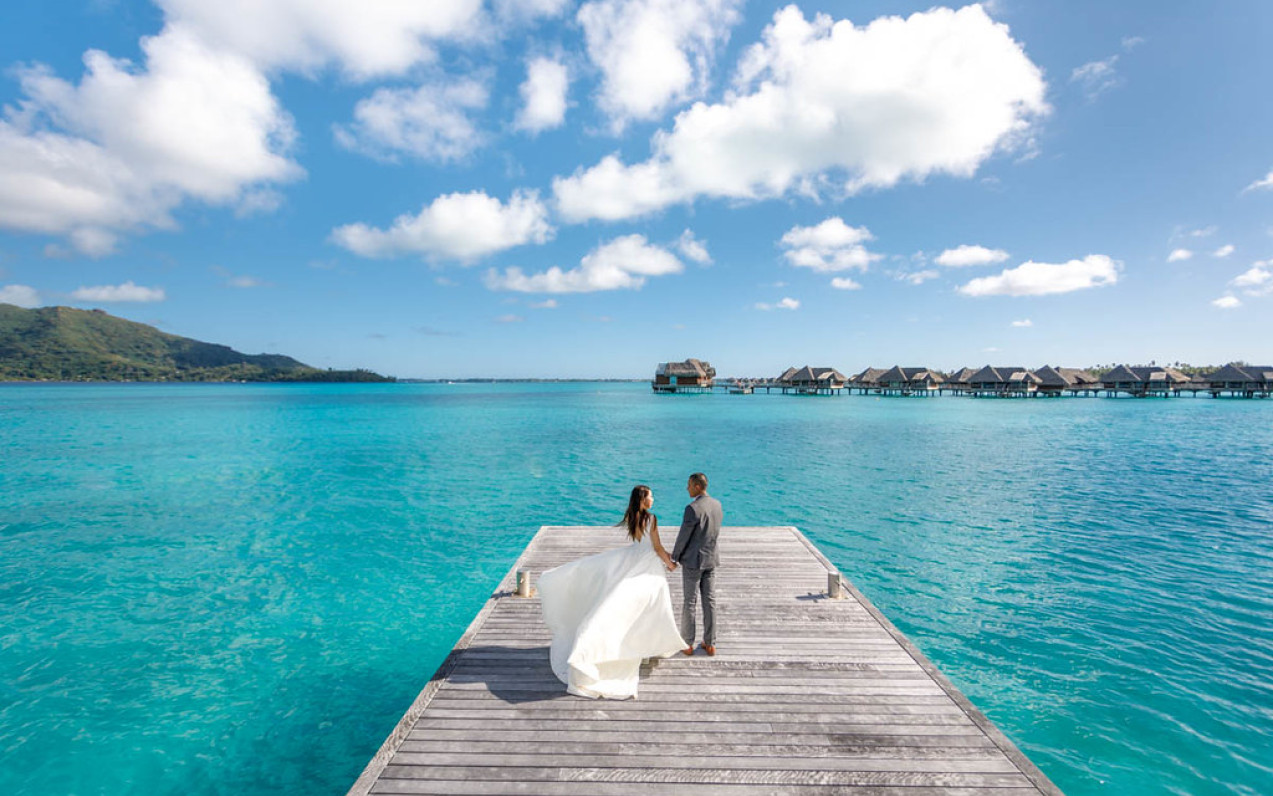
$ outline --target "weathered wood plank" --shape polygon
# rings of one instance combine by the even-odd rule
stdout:
[[[538,601],[511,595],[514,571],[527,568],[536,576],[550,567],[626,543],[617,528],[545,527],[533,538],[497,590],[352,789],[351,796],[381,793],[513,794],[631,796],[659,794],[741,796],[832,793],[883,796],[1056,794],[1060,792],[850,584],[847,599],[829,600],[823,593],[830,562],[794,528],[729,528],[722,534],[718,592],[718,656],[680,656],[646,662],[637,701],[594,701],[568,696],[547,663],[550,635],[542,623]],[[680,578],[670,576],[670,591],[679,604]]]

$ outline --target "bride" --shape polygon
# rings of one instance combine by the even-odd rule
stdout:
[[[590,698],[635,698],[642,659],[668,656],[687,647],[675,623],[665,572],[677,567],[659,541],[657,517],[649,511],[654,501],[649,486],[639,485],[633,489],[622,524],[633,543],[561,565],[542,574],[537,584],[545,623],[552,632],[551,661],[554,674],[567,685],[568,693]]]

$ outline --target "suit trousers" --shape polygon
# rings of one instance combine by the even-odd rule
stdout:
[[[703,644],[715,646],[715,621],[714,568],[698,570],[682,567],[683,589],[683,604],[681,628],[683,638],[689,646],[693,646],[696,632],[696,604],[701,593],[704,631],[703,636]]]

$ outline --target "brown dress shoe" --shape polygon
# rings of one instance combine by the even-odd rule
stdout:
[[[686,648],[682,650],[682,653],[687,656],[692,656],[694,653],[694,649],[692,646]]]
[[[708,656],[713,656],[717,653],[714,645],[710,645],[705,643],[699,644],[704,650]]]

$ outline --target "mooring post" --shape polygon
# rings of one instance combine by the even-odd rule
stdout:
[[[531,597],[531,586],[530,571],[523,569],[519,569],[516,573],[516,596],[526,598]]]
[[[839,571],[828,571],[828,578],[827,594],[832,599],[842,599],[844,596],[841,577]]]

